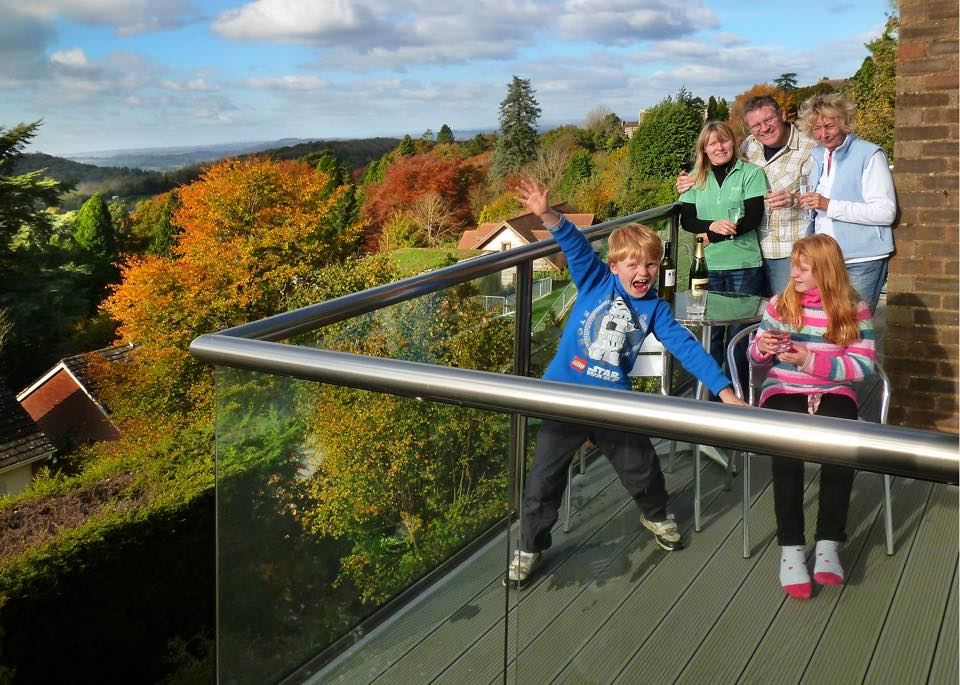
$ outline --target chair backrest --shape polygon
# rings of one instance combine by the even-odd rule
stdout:
[[[752,405],[759,396],[758,391],[767,375],[771,365],[757,365],[749,362],[749,387],[745,394],[741,385],[734,352],[737,345],[744,337],[749,336],[747,344],[752,344],[753,338],[759,327],[759,323],[748,326],[737,333],[728,343],[726,355],[728,368],[734,389],[738,397]],[[889,378],[879,363],[875,363],[874,372],[881,382],[880,412],[879,421],[882,425],[887,423],[891,394],[891,386]]]
[[[740,376],[734,352],[737,346],[744,338],[748,336],[748,347],[759,327],[759,322],[746,327],[740,331],[729,341],[726,352],[727,366],[728,372],[732,382],[734,390],[738,397],[749,404],[753,405],[758,396],[757,391],[765,380],[770,365],[756,365],[748,361],[749,370],[748,375],[748,382],[749,386],[745,391],[740,382]]]
[[[628,375],[632,377],[656,377],[660,379],[660,394],[665,395],[670,395],[670,380],[671,370],[666,361],[668,353],[664,347],[654,335],[650,334],[644,338],[633,367]]]
[[[629,374],[632,377],[644,377],[653,376],[658,377],[662,375],[664,364],[664,347],[654,335],[650,334],[645,337],[639,351],[634,365]]]

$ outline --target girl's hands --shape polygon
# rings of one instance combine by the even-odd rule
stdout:
[[[796,366],[798,368],[802,367],[810,354],[808,349],[800,343],[793,343],[792,349],[778,354],[778,359],[783,362]]]

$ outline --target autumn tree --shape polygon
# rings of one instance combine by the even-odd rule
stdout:
[[[327,265],[335,264],[356,253],[361,225],[344,232],[331,224],[329,215],[344,191],[329,188],[329,176],[305,164],[256,158],[222,161],[208,168],[197,182],[179,188],[179,205],[172,222],[182,228],[170,257],[151,255],[132,258],[122,269],[122,282],[102,306],[119,324],[120,342],[136,342],[135,365],[111,365],[120,376],[107,393],[121,419],[144,414],[158,417],[179,415],[193,407],[208,407],[211,399],[210,371],[187,353],[189,342],[198,335],[267,316],[285,308],[294,291],[308,289]]]
[[[866,44],[870,53],[856,73],[843,89],[843,93],[857,105],[856,135],[882,146],[889,159],[893,159],[895,125],[894,110],[896,95],[896,58],[899,20],[898,16],[890,16],[880,37]]]
[[[149,254],[161,256],[171,256],[175,237],[181,228],[171,223],[179,204],[177,191],[173,190],[146,199],[137,204],[130,216],[129,238],[133,252],[145,252]]]
[[[369,185],[364,192],[365,198],[363,212],[373,225],[366,244],[376,240],[380,229],[395,213],[411,209],[418,197],[432,192],[443,199],[449,209],[452,221],[459,227],[470,221],[471,213],[469,200],[471,186],[480,182],[481,174],[475,165],[461,158],[440,157],[432,152],[408,157],[398,157],[387,168],[381,182]]]
[[[536,157],[538,139],[536,127],[541,111],[529,79],[522,79],[514,75],[512,81],[508,86],[506,98],[500,103],[499,126],[499,133],[494,154],[492,171],[495,177],[502,178],[513,172],[517,171]]]
[[[787,114],[788,118],[796,117],[796,104],[792,97],[776,86],[768,83],[761,83],[754,86],[737,96],[730,111],[729,123],[733,129],[739,140],[743,140],[749,133],[744,121],[744,110],[746,102],[752,97],[765,95],[773,97]]]

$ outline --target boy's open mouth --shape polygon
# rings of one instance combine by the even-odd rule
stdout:
[[[632,281],[632,287],[636,290],[643,290],[649,287],[650,280],[645,278],[639,278]]]

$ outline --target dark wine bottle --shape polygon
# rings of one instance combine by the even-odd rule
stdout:
[[[708,288],[708,270],[704,254],[704,246],[701,238],[697,237],[697,242],[695,256],[691,264],[689,275],[690,275],[690,287],[691,291],[701,290],[706,291]]]
[[[676,267],[671,255],[671,241],[665,241],[664,246],[664,253],[659,265],[659,272],[657,292],[659,297],[668,302],[672,302],[674,298],[676,279]]]

